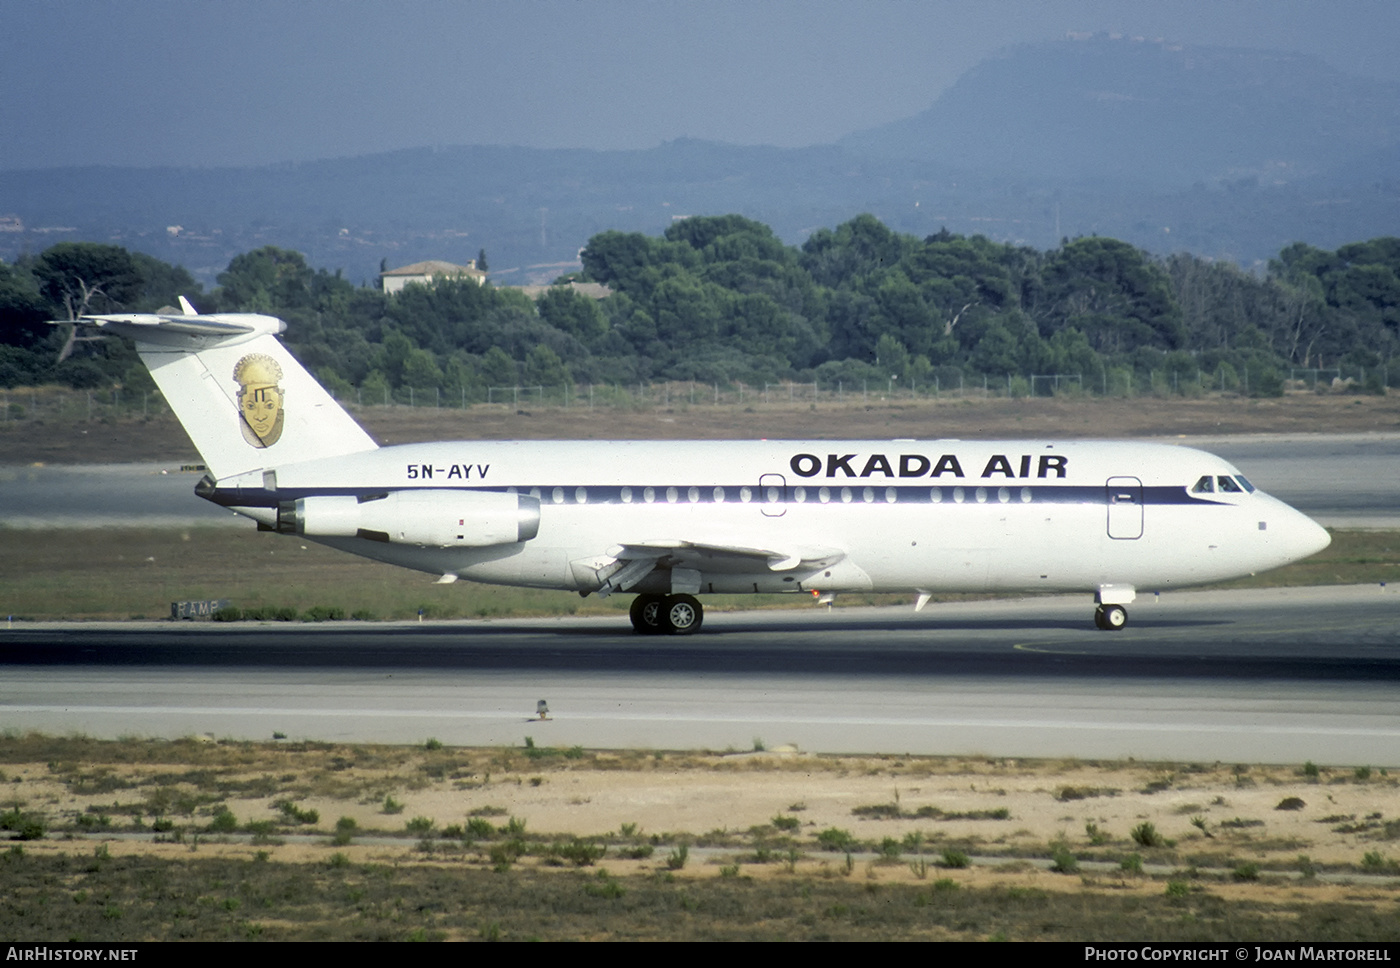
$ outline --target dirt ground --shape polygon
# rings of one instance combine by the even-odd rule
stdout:
[[[465,410],[398,407],[362,407],[353,413],[381,444],[460,439],[778,439],[999,438],[1037,436],[1113,438],[1262,433],[1350,433],[1400,430],[1400,394],[1382,397],[1338,394],[1292,393],[1279,398],[1255,399],[1219,395],[1195,399],[1147,397],[1127,399],[1080,398],[960,398],[808,404],[686,405],[637,409],[576,407],[517,410],[498,405],[478,405]],[[167,414],[144,419],[80,420],[15,419],[0,424],[0,461],[7,463],[114,463],[144,461],[196,462],[198,457],[175,419]]]
[[[779,872],[792,847],[801,856],[792,863],[810,873],[835,872],[850,851],[865,865],[892,851],[895,860],[869,872],[883,880],[919,880],[918,857],[937,867],[946,850],[957,849],[976,861],[956,876],[977,883],[1075,884],[1043,868],[1058,848],[1099,871],[1118,874],[1122,860],[1136,853],[1150,876],[1197,867],[1227,874],[1253,863],[1279,891],[1310,871],[1329,882],[1336,875],[1395,875],[1400,819],[1395,813],[1400,776],[1367,767],[1280,767],[871,756],[812,756],[792,749],[731,754],[500,749],[495,750],[210,744],[188,766],[122,762],[134,741],[98,744],[79,759],[8,758],[6,801],[42,812],[52,825],[83,833],[82,840],[41,840],[29,850],[90,853],[93,840],[109,840],[112,853],[178,854],[210,824],[210,814],[227,806],[243,831],[260,821],[278,825],[272,849],[279,862],[324,862],[338,817],[355,820],[355,840],[338,848],[360,863],[421,856],[425,817],[433,839],[482,817],[502,830],[514,818],[528,838],[588,837],[611,845],[608,867],[627,874],[664,868],[669,850],[685,842],[697,852],[688,876],[718,876],[723,865],[742,862],[752,877]],[[161,803],[182,835],[179,844],[109,836],[130,827],[133,814],[152,824]],[[200,850],[249,855],[261,846],[245,837],[203,834]],[[278,803],[287,799],[319,815],[315,825],[290,824]],[[622,847],[656,842],[650,857],[626,860]],[[850,844],[832,851],[821,839],[830,830],[845,831]],[[1163,841],[1154,847],[1132,833],[1149,823]],[[1256,889],[1255,877],[1233,877],[1240,890]],[[92,818],[108,814],[112,826],[93,831]],[[757,849],[772,853],[767,863],[751,863]]]

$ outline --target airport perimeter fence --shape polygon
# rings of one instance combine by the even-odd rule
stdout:
[[[1097,373],[1002,375],[965,374],[950,367],[906,385],[896,378],[850,382],[705,383],[681,381],[632,384],[614,383],[464,387],[357,388],[334,396],[349,407],[397,406],[460,409],[483,405],[515,410],[550,407],[575,409],[709,407],[749,408],[761,405],[843,404],[909,402],[939,399],[1094,397],[1200,397],[1208,394],[1273,395],[1279,392],[1384,393],[1392,384],[1388,367],[1276,368],[1138,372],[1128,368],[1103,368]],[[0,426],[18,421],[94,422],[159,417],[171,412],[159,390],[130,390],[119,387],[86,390],[46,386],[0,389]]]

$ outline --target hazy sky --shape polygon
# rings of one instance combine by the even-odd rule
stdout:
[[[78,164],[253,164],[359,154],[432,144],[512,144],[544,147],[647,148],[678,136],[785,147],[814,144],[921,111],[964,71],[1004,45],[1062,38],[1067,31],[1107,31],[1193,43],[1308,52],[1347,72],[1400,81],[1400,4],[1389,0],[1001,0],[927,2],[800,0],[673,2],[626,0],[217,0],[2,0],[0,15],[0,169]]]

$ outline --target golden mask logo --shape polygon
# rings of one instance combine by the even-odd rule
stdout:
[[[284,418],[283,402],[284,394],[279,384],[284,374],[276,359],[264,354],[249,354],[237,362],[232,375],[239,385],[238,397],[242,434],[246,441],[256,447],[267,447],[276,443],[282,433]]]

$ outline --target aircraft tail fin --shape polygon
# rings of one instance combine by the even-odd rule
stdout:
[[[373,440],[287,350],[275,336],[286,328],[282,320],[259,314],[198,314],[183,296],[180,314],[122,314],[82,317],[77,324],[132,337],[142,359],[215,479],[256,469],[377,449]]]

